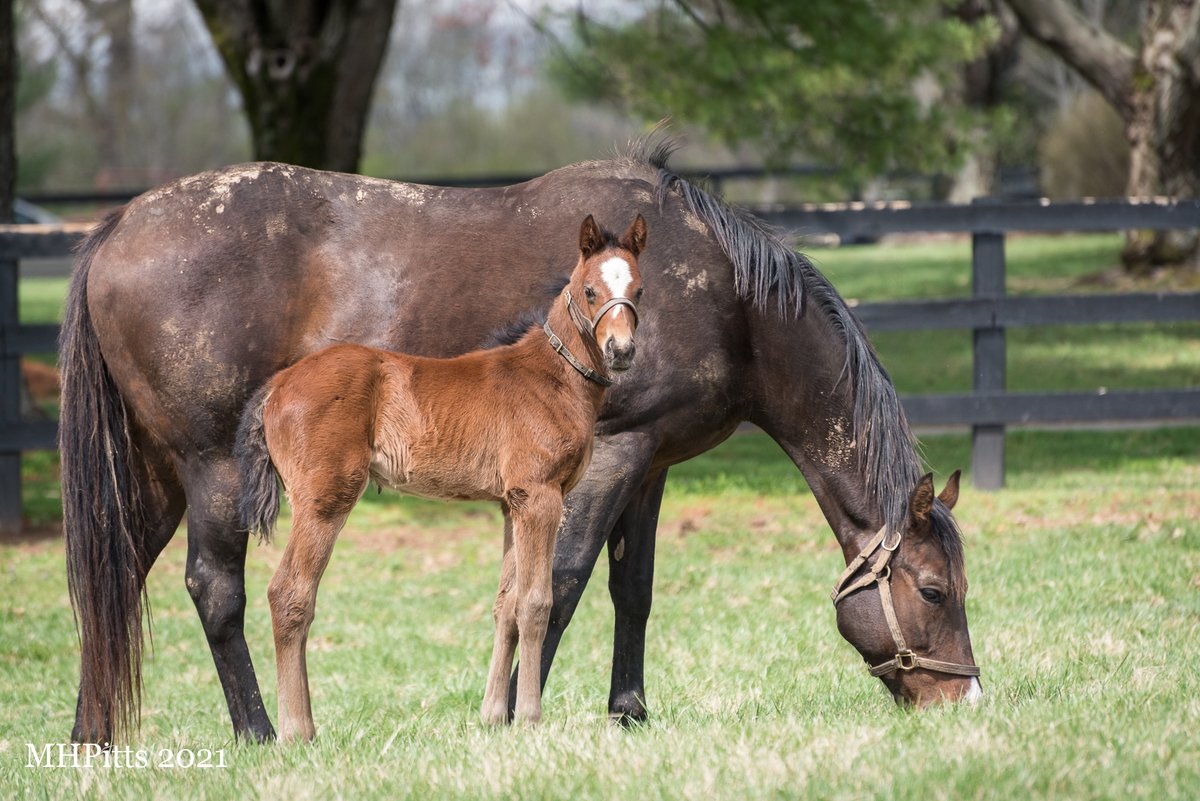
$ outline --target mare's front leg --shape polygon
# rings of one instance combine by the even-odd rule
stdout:
[[[645,634],[651,607],[656,535],[659,511],[666,480],[667,469],[650,473],[622,514],[609,540],[609,590],[614,609],[614,642],[609,704],[609,716],[621,723],[644,721],[646,717],[644,678]]]
[[[541,655],[541,684],[545,685],[558,645],[587,585],[600,552],[622,512],[639,492],[658,446],[657,438],[645,432],[631,431],[597,438],[592,459],[584,478],[565,498],[565,514],[554,554],[553,585],[553,604]],[[521,662],[527,662],[528,656],[522,649]],[[514,675],[510,686],[515,688],[518,677]]]
[[[246,603],[244,572],[248,535],[240,526],[236,511],[241,489],[237,466],[232,457],[198,465],[185,474],[184,483],[188,504],[186,584],[201,620],[232,718],[235,736],[261,742],[274,739],[275,733],[263,704],[244,634],[244,615]]]
[[[318,585],[330,558],[336,538],[345,523],[349,508],[323,513],[314,502],[293,498],[293,524],[285,552],[268,588],[275,646],[278,688],[280,739],[310,741],[315,737],[306,661],[307,635],[314,619]]]
[[[515,709],[515,720],[536,724],[541,718],[541,656],[553,599],[552,575],[556,535],[562,512],[562,494],[556,486],[534,486],[527,489],[527,496],[520,504],[509,503],[513,520],[513,548],[516,576],[515,603],[505,605],[504,610],[515,609],[521,659],[526,667],[518,669]]]
[[[511,514],[506,506],[504,513],[505,526],[502,564],[498,590],[493,609],[493,614],[495,629],[493,651],[481,711],[481,719],[487,725],[502,725],[509,721],[509,677],[518,640],[515,608],[511,608],[516,596],[512,592],[516,574],[513,549],[513,523]]]

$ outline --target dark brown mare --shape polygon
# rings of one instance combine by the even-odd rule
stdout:
[[[563,274],[576,252],[574,225],[589,211],[606,220],[643,214],[655,239],[639,266],[647,293],[638,334],[644,356],[605,397],[590,469],[567,498],[555,558],[553,607],[542,655],[543,679],[601,550],[608,544],[609,589],[616,614],[609,713],[634,720],[646,716],[643,659],[651,597],[657,516],[668,467],[714,447],[748,419],[766,431],[804,474],[848,562],[886,525],[900,542],[889,565],[893,605],[909,649],[933,659],[973,664],[964,603],[966,583],[960,534],[946,504],[934,499],[913,524],[909,498],[927,496],[924,472],[892,384],[846,305],[820,273],[753,219],[665,169],[667,149],[660,145],[611,160],[572,165],[520,185],[490,189],[439,189],[263,163],[187,177],[140,197],[106,219],[82,245],[72,281],[60,354],[65,380],[61,438],[68,576],[81,634],[81,684],[74,739],[103,740],[127,730],[139,707],[142,579],[188,512],[187,586],[200,616],[238,737],[272,737],[243,631],[247,534],[237,518],[243,487],[231,449],[248,398],[278,370],[329,344],[346,341],[439,358],[465,353],[531,305],[530,299]],[[892,658],[896,651],[877,585],[868,586],[837,604],[839,628],[870,665]],[[920,668],[887,673],[881,678],[896,698],[922,703],[977,694],[977,679]]]
[[[640,214],[619,241],[588,216],[580,228],[578,264],[542,325],[531,325],[517,343],[441,360],[349,344],[334,345],[303,358],[271,378],[246,407],[236,443],[244,491],[241,520],[248,531],[269,538],[279,509],[277,472],[293,508],[291,537],[268,589],[274,632],[278,681],[280,738],[310,740],[315,736],[305,656],[308,631],[314,617],[318,585],[348,514],[371,482],[429,498],[499,501],[505,518],[504,557],[494,612],[496,637],[480,716],[489,724],[508,722],[509,682],[516,645],[528,667],[518,671],[515,718],[533,723],[541,719],[541,650],[551,608],[554,546],[565,494],[579,482],[591,459],[596,419],[613,372],[625,372],[632,364],[641,282],[636,262],[646,243],[646,225]]]

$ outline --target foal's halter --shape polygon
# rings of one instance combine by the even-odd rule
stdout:
[[[614,297],[602,305],[593,318],[589,319],[574,302],[569,291],[564,291],[565,301],[569,314],[581,334],[590,338],[595,343],[595,332],[605,313],[618,306],[626,306],[631,312],[634,319],[634,327],[638,322],[638,315],[636,307],[632,300],[626,297]],[[586,378],[604,387],[612,386],[613,382],[611,378],[585,365],[573,354],[553,331],[548,320],[542,325],[553,349],[558,353],[576,370]]]
[[[868,669],[872,676],[881,677],[896,671],[909,671],[918,668],[944,673],[968,676],[980,676],[980,670],[977,666],[946,662],[919,656],[908,647],[899,626],[894,607],[890,587],[891,572],[889,562],[900,543],[903,536],[897,535],[893,544],[887,544],[887,526],[885,525],[847,566],[835,584],[831,597],[835,606],[848,595],[877,583],[883,612],[894,640],[897,651],[893,658]],[[877,550],[881,552],[863,575],[852,581],[850,580]]]

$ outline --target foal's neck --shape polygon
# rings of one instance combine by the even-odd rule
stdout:
[[[594,337],[582,330],[569,311],[565,296],[560,294],[552,304],[547,317],[547,323],[566,348],[581,364],[602,376],[608,375],[600,348]],[[532,327],[521,344],[535,349],[554,364],[564,377],[564,381],[570,386],[579,388],[591,397],[598,406],[606,387],[588,378],[570,364],[564,356],[554,350],[541,326]]]

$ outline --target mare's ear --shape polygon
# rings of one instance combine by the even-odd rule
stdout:
[[[930,514],[934,498],[934,489],[932,473],[927,473],[919,481],[910,498],[908,512],[910,530],[916,532],[927,531],[930,523]]]
[[[602,248],[604,239],[599,227],[590,213],[583,221],[580,231],[579,240],[579,248],[585,259]]]
[[[643,216],[639,213],[628,229],[622,237],[620,241],[621,246],[630,251],[636,258],[643,251],[646,243],[647,231],[647,227]]]
[[[948,479],[942,492],[938,495],[938,499],[946,506],[947,510],[952,510],[958,501],[961,470],[955,470]]]

